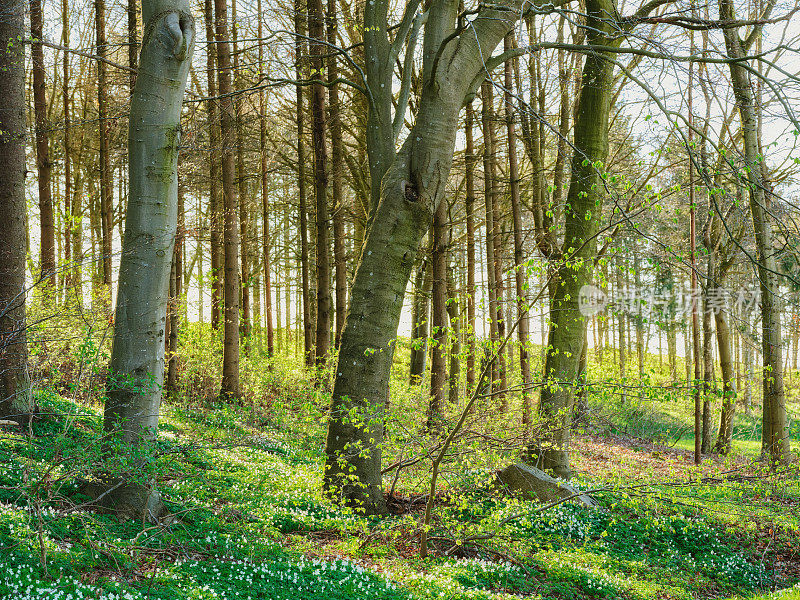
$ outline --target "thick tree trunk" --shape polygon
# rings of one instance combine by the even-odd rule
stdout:
[[[53,206],[51,190],[51,165],[49,153],[49,128],[48,124],[44,56],[41,41],[43,37],[42,0],[30,0],[31,36],[33,40],[31,53],[32,57],[33,97],[35,123],[36,159],[38,178],[38,188],[40,216],[40,275],[49,288],[54,286],[56,264],[55,253],[55,232]]]
[[[326,91],[322,83],[314,83],[312,87],[312,138],[314,153],[314,182],[316,217],[316,273],[317,303],[315,342],[315,357],[317,366],[325,366],[331,344],[331,308],[329,232],[330,224],[327,194],[328,181],[327,166],[328,156],[326,140]],[[325,40],[325,24],[322,0],[307,0],[310,47],[310,62],[312,71],[318,79],[324,70],[325,64],[323,58],[330,50],[321,42]]]
[[[0,164],[4,170],[0,181],[0,341],[0,419],[17,421],[22,424],[27,424],[33,411],[33,406],[27,362],[28,357],[25,320],[26,222],[25,175],[26,129],[25,70],[24,43],[25,35],[25,5],[15,0],[0,0],[0,74]]]
[[[457,43],[443,43],[454,29],[458,10],[457,2],[430,4],[424,36],[422,88],[413,127],[396,157],[393,151],[388,169],[380,181],[380,193],[353,282],[350,305],[341,341],[328,425],[324,486],[332,496],[369,513],[385,512],[380,463],[383,432],[383,412],[387,399],[390,370],[405,289],[420,242],[444,194],[452,162],[461,105],[485,75],[484,57],[488,56],[511,28],[516,17],[515,11],[486,8],[471,22],[471,33],[460,37]],[[386,14],[388,3],[376,1],[370,9],[365,8],[365,35],[375,36],[388,46],[385,18],[371,21],[366,17],[367,10]],[[391,106],[391,76],[393,60],[384,61],[382,53],[371,54],[367,45],[367,56],[374,57],[376,66],[389,72],[389,85],[371,87],[380,98],[375,104]],[[375,178],[372,162],[370,157],[371,177]]]
[[[218,106],[220,119],[221,148],[222,162],[221,169],[223,192],[223,209],[222,213],[224,261],[224,327],[221,396],[225,398],[239,398],[240,321],[239,309],[240,289],[239,254],[238,193],[236,182],[236,158],[234,152],[236,141],[236,118],[233,100],[231,58],[226,0],[214,0],[217,70],[220,99]]]
[[[744,66],[737,62],[729,62],[734,97],[740,114],[745,166],[758,260],[757,266],[761,290],[763,385],[764,414],[762,432],[762,454],[770,456],[773,463],[783,463],[789,459],[790,451],[783,373],[779,279],[768,195],[769,185],[765,178],[762,154],[759,150],[758,122],[749,73]],[[729,28],[724,30],[727,53],[730,58],[740,59],[746,54],[738,35],[738,28]],[[732,0],[719,0],[720,19],[734,21],[736,17]]]
[[[143,18],[148,33],[143,40],[139,71],[131,104],[128,153],[130,189],[116,307],[115,328],[107,389],[108,397],[104,417],[104,432],[120,435],[122,443],[134,446],[154,441],[157,429],[164,371],[164,335],[171,263],[176,234],[178,205],[177,190],[177,163],[180,132],[180,112],[193,49],[195,25],[186,1],[148,0],[143,3]],[[124,515],[156,519],[163,510],[158,493],[150,483],[123,479],[112,484],[112,489],[102,500],[102,504]]]
[[[539,410],[547,429],[535,450],[535,457],[542,468],[552,470],[557,476],[570,477],[569,455],[570,429],[574,396],[574,384],[579,373],[579,362],[585,340],[587,318],[579,313],[578,302],[581,287],[591,281],[593,260],[596,254],[596,237],[602,212],[603,192],[602,176],[608,154],[608,124],[613,85],[613,66],[608,56],[600,54],[586,56],[583,69],[574,136],[575,153],[572,161],[571,178],[567,199],[563,261],[559,267],[558,281],[553,298],[551,324],[545,360],[544,376],[548,384],[542,388]],[[587,0],[588,43],[592,45],[617,45],[622,41],[613,34],[607,15],[617,13],[612,0]]]

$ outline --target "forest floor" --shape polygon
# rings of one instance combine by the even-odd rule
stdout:
[[[281,404],[234,406],[181,400],[165,403],[158,442],[144,458],[174,518],[158,526],[124,521],[90,511],[79,491],[80,481],[103,467],[101,406],[90,399],[69,399],[53,393],[39,393],[40,418],[34,423],[31,436],[6,429],[0,437],[0,598],[25,600],[242,599],[485,599],[518,598],[579,599],[800,598],[800,483],[794,471],[771,475],[747,453],[707,459],[697,468],[690,453],[665,438],[641,436],[634,425],[589,427],[574,442],[576,482],[582,489],[597,489],[598,510],[565,503],[541,512],[537,503],[501,496],[491,486],[493,469],[473,468],[466,478],[455,463],[437,500],[432,527],[433,551],[428,559],[418,558],[423,485],[430,467],[423,462],[397,481],[390,517],[365,517],[332,504],[320,494],[324,432],[320,421],[305,414],[310,404],[324,404],[326,398],[299,387],[271,391]]]

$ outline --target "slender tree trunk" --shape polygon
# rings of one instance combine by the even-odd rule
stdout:
[[[70,264],[73,260],[77,263],[80,252],[78,248],[73,248],[73,229],[75,217],[72,211],[72,169],[70,136],[71,122],[70,114],[71,108],[69,87],[70,83],[69,52],[64,50],[62,56],[63,147],[64,163],[64,196],[63,200],[64,212],[64,250],[65,268],[63,277],[65,296],[67,302],[74,283],[74,267]],[[68,50],[70,46],[69,23],[69,0],[62,0],[61,11],[62,37],[62,45]]]
[[[298,187],[297,185],[301,254],[300,258],[301,268],[303,331],[305,365],[310,366],[314,364],[314,358],[313,335],[310,304],[308,256],[308,230],[307,217],[308,213],[305,174],[306,164],[306,155],[304,127],[304,110],[303,87],[298,85],[296,89],[297,164]],[[305,75],[305,38],[306,26],[304,14],[306,9],[303,0],[295,0],[294,11],[295,29],[297,36],[295,43],[296,78],[301,81]]]
[[[723,382],[723,401],[718,435],[715,447],[715,451],[726,456],[731,450],[733,427],[733,421],[735,414],[737,389],[734,383],[734,373],[731,346],[731,334],[727,322],[727,312],[724,307],[718,307],[715,313],[716,334]]]
[[[36,156],[40,219],[40,275],[49,288],[54,287],[56,266],[55,251],[55,232],[53,204],[51,190],[51,163],[49,153],[49,127],[48,123],[44,58],[42,42],[43,36],[42,0],[30,0],[30,15],[32,44],[31,48],[33,85],[33,98],[35,121]]]
[[[236,166],[234,149],[236,142],[236,127],[235,108],[231,95],[233,91],[229,32],[226,0],[214,0],[217,70],[220,99],[218,106],[220,118],[221,147],[222,163],[221,167],[223,198],[224,296],[223,370],[220,396],[227,398],[237,398],[240,392],[239,381],[240,334],[239,302],[240,290],[239,253],[238,192],[236,185]]]
[[[448,292],[447,310],[449,318],[451,334],[450,337],[450,343],[448,379],[448,400],[453,405],[457,404],[459,397],[460,376],[461,328],[461,316],[459,306],[459,298],[455,283],[453,280],[453,271],[448,268],[446,272]],[[452,241],[452,223],[448,237]]]
[[[492,83],[488,80],[483,82],[481,89],[482,112],[481,114],[484,142],[483,163],[484,171],[485,241],[489,323],[490,323],[489,340],[490,344],[498,345],[498,289],[496,267],[494,233],[494,204],[495,172],[493,138],[492,130],[493,126],[492,120],[493,102]],[[490,383],[490,390],[495,391],[498,385],[499,367],[495,358],[490,365],[487,378]]]
[[[517,310],[519,314],[517,325],[520,368],[522,383],[522,421],[524,425],[530,422],[530,400],[528,389],[531,379],[528,351],[529,335],[528,303],[526,297],[526,283],[527,275],[525,264],[521,210],[520,189],[516,133],[514,118],[512,90],[513,91],[512,62],[507,60],[504,71],[506,123],[508,146],[509,173],[514,242],[514,260]],[[508,34],[504,41],[504,48],[507,52],[516,45],[512,34]]]
[[[448,334],[447,295],[448,251],[448,226],[447,203],[441,202],[434,216],[431,232],[432,238],[431,264],[432,282],[432,331],[430,397],[427,418],[427,429],[434,431],[440,428],[443,417],[442,412],[446,396],[446,347]]]
[[[329,106],[329,117],[331,148],[330,180],[331,184],[333,209],[333,245],[335,276],[335,346],[338,347],[344,325],[347,306],[347,269],[345,245],[344,201],[342,187],[343,152],[342,143],[341,107],[339,97],[338,72],[337,56],[326,49],[327,59]],[[329,44],[338,45],[336,8],[337,0],[327,0],[327,40]]]
[[[251,344],[252,330],[252,309],[251,292],[252,286],[250,268],[250,252],[249,233],[251,226],[249,215],[249,200],[244,161],[244,132],[242,99],[241,95],[236,95],[233,102],[235,113],[236,183],[238,190],[240,283],[240,294],[239,298],[240,312],[240,338],[243,342],[243,347],[245,354],[249,352]],[[233,90],[242,89],[240,62],[240,55],[238,43],[239,29],[236,0],[231,0],[232,32]]]
[[[265,89],[259,89],[259,118],[261,173],[262,215],[262,243],[264,282],[264,306],[266,322],[267,342],[267,354],[273,357],[275,349],[273,321],[271,269],[270,238],[269,172],[268,168],[267,143],[267,123]],[[265,75],[263,48],[263,44],[258,44],[258,60],[260,79]],[[263,39],[263,19],[258,18],[258,38]],[[258,0],[257,5],[257,14],[262,15],[262,1]],[[280,327],[280,311],[278,307],[278,327]],[[276,296],[279,306],[280,302],[278,288]]]
[[[427,356],[429,325],[429,302],[432,285],[432,267],[427,258],[423,258],[415,275],[414,290],[414,296],[412,308],[412,322],[411,345],[409,376],[409,385],[420,385],[425,371]]]
[[[95,0],[95,20],[97,55],[102,58],[96,62],[97,72],[98,117],[100,176],[100,224],[102,241],[101,245],[102,261],[102,282],[106,289],[110,287],[112,280],[112,258],[113,190],[111,178],[109,139],[108,100],[107,96],[108,86],[106,71],[107,65],[102,59],[107,58],[108,50],[105,27],[106,23],[105,0]]]
[[[119,434],[123,443],[135,446],[154,441],[157,429],[164,368],[164,335],[171,263],[176,233],[178,205],[177,170],[181,107],[193,49],[194,23],[188,4],[183,0],[170,2],[145,0],[142,9],[148,35],[143,42],[138,76],[131,104],[128,157],[130,189],[116,306],[115,328],[107,387],[108,398],[105,406],[104,429],[107,434]],[[95,494],[104,488],[102,504],[125,516],[156,520],[164,508],[152,482],[123,480],[100,485]]]
[[[3,167],[3,175],[0,179],[0,341],[0,419],[17,421],[22,424],[28,424],[33,411],[33,402],[29,379],[25,313],[26,232],[25,166],[26,149],[25,53],[23,41],[25,37],[25,5],[15,0],[0,0],[0,86],[0,163]]]
[[[136,75],[136,70],[138,67],[138,55],[139,51],[138,40],[138,27],[137,4],[136,0],[127,0],[127,17],[128,39],[128,62],[129,66],[132,70],[129,74],[129,83],[131,95],[135,87]]]
[[[475,354],[476,350],[475,341],[476,333],[475,296],[476,292],[475,277],[475,232],[474,215],[475,207],[474,170],[476,160],[473,137],[474,110],[472,100],[467,104],[466,112],[465,135],[466,139],[465,156],[465,175],[466,195],[465,199],[467,282],[466,296],[467,326],[466,336],[468,348],[466,363],[467,370],[466,374],[467,394],[471,393],[475,384]]]
[[[178,212],[176,233],[171,274],[168,320],[169,332],[167,354],[168,366],[166,391],[173,393],[177,392],[178,376],[178,358],[177,354],[179,335],[180,313],[180,300],[182,292],[185,231],[185,223],[183,190],[179,188],[178,193]]]
[[[330,224],[327,195],[328,180],[327,167],[328,156],[326,140],[326,97],[325,87],[320,83],[316,83],[311,86],[312,96],[312,139],[314,151],[314,183],[316,214],[316,262],[317,312],[315,342],[315,354],[317,366],[325,366],[330,348],[331,314],[329,228]],[[311,40],[310,47],[310,65],[315,78],[319,79],[324,71],[325,65],[323,58],[330,50],[320,42],[325,40],[325,18],[322,0],[307,0],[309,36]]]
[[[705,454],[711,453],[711,404],[710,400],[713,388],[714,370],[714,363],[712,351],[713,345],[713,334],[711,325],[712,315],[709,297],[711,281],[715,277],[714,260],[713,254],[709,254],[707,258],[708,264],[705,291],[703,299],[703,318],[702,322],[703,332],[703,399],[701,451]]]
[[[214,33],[213,0],[204,0],[205,31],[208,42],[206,50],[206,70],[209,100],[206,104],[209,141],[209,226],[210,232],[211,324],[213,329],[218,329],[221,317],[222,289],[222,251],[221,247],[222,231],[222,220],[221,216],[222,202],[219,191],[220,169],[221,160],[219,132],[220,118],[216,98],[217,92],[215,63],[217,54]]]

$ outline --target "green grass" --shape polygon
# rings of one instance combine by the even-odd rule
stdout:
[[[93,401],[82,403],[45,390],[37,398],[44,417],[34,424],[34,437],[0,433],[0,598],[27,600],[228,599],[495,599],[517,597],[548,599],[685,599],[705,597],[792,599],[797,591],[775,596],[758,594],[796,583],[779,577],[763,559],[800,543],[800,524],[794,507],[800,504],[798,479],[724,479],[701,484],[690,467],[680,481],[637,473],[646,486],[635,489],[615,473],[576,482],[584,488],[611,487],[597,496],[602,508],[592,512],[568,503],[539,514],[535,503],[499,496],[490,487],[494,467],[514,458],[479,441],[458,446],[460,453],[445,465],[442,500],[434,512],[431,535],[435,542],[431,559],[417,558],[420,513],[371,519],[333,504],[321,494],[325,412],[329,399],[292,360],[277,360],[268,369],[256,352],[243,359],[246,396],[242,406],[215,402],[209,383],[216,381],[217,348],[202,331],[188,332],[186,341],[199,354],[185,376],[183,393],[163,406],[158,443],[140,453],[148,467],[143,477],[154,477],[176,521],[157,528],[81,510],[80,482],[101,468],[125,470],[131,457],[121,456],[110,462],[101,450],[102,407]],[[594,388],[590,402],[606,416],[606,430],[653,439],[675,439],[692,415],[683,394],[659,388],[665,372],[655,370],[641,398],[628,394],[625,406],[611,387]],[[419,442],[415,430],[424,411],[425,390],[407,388],[403,366],[393,371],[385,464]],[[405,497],[421,491],[427,480],[430,465],[424,461],[404,471],[397,488]],[[753,417],[738,415],[736,449],[746,454],[758,453]],[[490,419],[484,424],[489,431],[503,431],[505,421]],[[397,353],[400,364],[408,351]]]

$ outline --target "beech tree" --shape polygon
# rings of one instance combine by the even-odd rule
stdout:
[[[188,0],[145,0],[142,4],[144,29],[138,73],[131,101],[128,150],[130,190],[120,268],[110,369],[107,385],[108,396],[104,416],[104,428],[107,433],[120,435],[123,444],[135,446],[155,439],[162,393],[166,316],[171,266],[176,235],[178,205],[177,166],[181,108],[196,34]],[[142,515],[151,520],[157,518],[163,510],[159,495],[150,483],[122,481],[105,482],[102,503],[123,515]]]
[[[342,501],[371,513],[386,512],[381,483],[381,442],[383,434],[383,412],[388,392],[389,376],[404,293],[419,246],[444,195],[462,106],[490,72],[504,61],[502,57],[492,57],[492,53],[520,16],[522,2],[512,2],[506,7],[483,5],[471,20],[459,13],[459,3],[453,0],[430,3],[419,13],[420,1],[412,0],[406,5],[403,17],[390,40],[388,21],[389,1],[375,0],[364,7],[365,90],[369,100],[367,147],[371,181],[371,220],[353,280],[350,305],[341,339],[326,440],[325,488]],[[393,114],[393,69],[402,49],[414,53],[417,31],[422,29],[422,58],[421,91],[409,133],[398,150],[395,145],[407,111],[407,98],[402,95]],[[410,69],[404,70],[404,77],[411,77]]]

